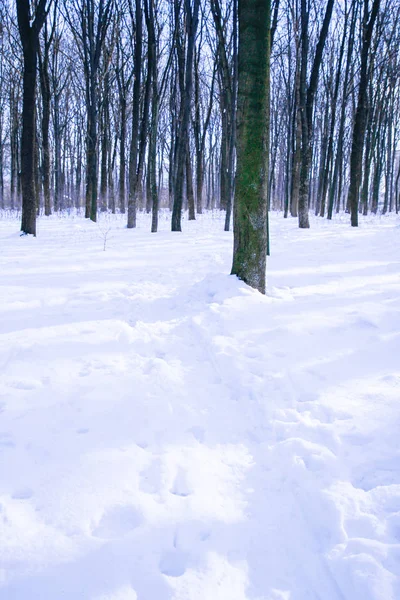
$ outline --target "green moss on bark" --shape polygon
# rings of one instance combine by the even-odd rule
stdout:
[[[234,247],[232,273],[260,292],[265,293],[266,279],[267,230],[267,204],[269,137],[269,74],[270,36],[270,0],[239,0],[239,53],[237,163],[234,216]]]

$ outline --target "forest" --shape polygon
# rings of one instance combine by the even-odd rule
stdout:
[[[29,201],[22,211],[22,232],[35,233],[36,215],[74,209],[83,210],[86,217],[96,222],[98,212],[126,213],[127,228],[135,228],[138,210],[152,213],[151,230],[157,232],[159,208],[170,208],[172,230],[180,231],[182,210],[187,210],[190,221],[207,209],[225,210],[225,231],[230,229],[235,185],[238,60],[237,0],[60,0],[31,2],[6,0],[0,6],[0,208],[21,210],[24,194]],[[300,228],[309,228],[309,212],[329,219],[341,210],[351,214],[351,225],[358,226],[358,214],[398,212],[400,201],[400,25],[400,6],[397,0],[274,0],[271,7],[270,136],[268,195],[269,208],[298,219]],[[24,136],[31,140],[33,158],[24,151]],[[29,108],[23,109],[24,86],[29,89]]]
[[[400,0],[0,0],[0,600],[400,600],[400,253]]]

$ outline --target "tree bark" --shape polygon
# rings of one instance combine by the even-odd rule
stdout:
[[[42,172],[43,190],[45,215],[49,216],[51,212],[50,179],[50,149],[49,138],[50,116],[51,94],[49,71],[49,52],[52,35],[48,39],[47,29],[45,25],[44,48],[43,59],[39,48],[39,62],[40,84],[42,100],[42,120],[41,124],[42,140]]]
[[[265,294],[266,286],[267,221],[269,143],[269,94],[270,20],[270,0],[239,0],[238,10],[239,24],[238,78],[237,147],[237,166],[234,213],[234,244],[232,273],[260,292]]]
[[[309,11],[306,6],[306,0],[301,0],[302,35],[301,52],[300,96],[301,129],[302,133],[301,142],[301,159],[299,193],[299,228],[309,228],[308,202],[309,194],[309,189],[310,171],[312,159],[312,127],[314,102],[325,43],[327,36],[332,13],[334,0],[328,0],[323,23],[319,36],[309,82],[308,88],[306,84],[309,37],[308,27],[309,19]]]
[[[17,11],[18,25],[23,51],[23,98],[22,121],[21,156],[22,211],[21,232],[36,236],[36,211],[37,203],[35,184],[35,145],[36,141],[35,128],[36,75],[37,65],[37,57],[39,41],[39,34],[47,15],[46,8],[46,0],[39,0],[35,13],[35,17],[31,25],[31,8],[29,0],[17,0]]]
[[[198,17],[200,0],[193,0],[193,8],[190,0],[185,0],[185,13],[187,24],[187,43],[186,58],[184,68],[184,87],[181,86],[181,97],[180,120],[177,137],[176,162],[176,171],[173,208],[172,214],[171,227],[171,231],[181,231],[181,218],[183,202],[183,194],[184,172],[186,164],[186,146],[189,127],[191,103],[193,74],[193,60],[195,40],[198,22]]]
[[[363,148],[366,124],[367,107],[368,65],[368,59],[374,25],[378,14],[380,4],[380,0],[374,0],[370,16],[368,21],[368,0],[364,0],[363,32],[362,41],[360,79],[358,93],[358,97],[353,129],[352,143],[350,161],[350,182],[347,201],[351,212],[351,226],[358,227],[358,200],[362,174],[362,166]]]

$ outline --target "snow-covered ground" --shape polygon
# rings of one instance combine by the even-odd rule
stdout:
[[[268,295],[264,297],[230,275],[232,236],[222,231],[223,215],[214,212],[184,226],[183,234],[169,233],[169,216],[161,216],[162,232],[149,234],[149,217],[140,215],[138,230],[128,232],[121,217],[103,217],[98,226],[77,217],[40,219],[37,238],[19,238],[17,219],[0,218],[0,600],[399,600],[400,588],[400,218],[364,218],[358,231],[349,227],[348,216],[333,222],[312,219],[312,230],[299,230],[295,221],[271,215],[272,255],[268,262]]]

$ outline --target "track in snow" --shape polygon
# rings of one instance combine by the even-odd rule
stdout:
[[[398,447],[400,374],[398,358],[400,327],[400,272],[397,220],[366,221],[357,233],[340,223],[318,223],[306,234],[273,215],[272,228],[276,238],[269,266],[269,293],[265,298],[228,275],[232,238],[220,231],[221,219],[206,216],[181,236],[164,231],[154,237],[142,230],[128,233],[116,219],[105,253],[96,227],[79,219],[42,221],[38,240],[17,238],[14,222],[0,222],[3,250],[0,355],[0,600],[45,600],[81,598],[89,600],[211,599],[216,600],[394,600],[399,597],[400,481]],[[373,260],[366,259],[370,246],[375,248]]]

